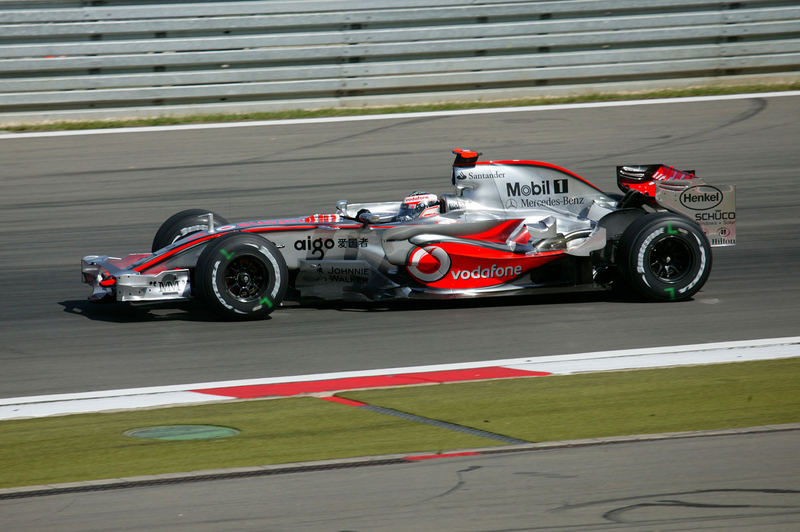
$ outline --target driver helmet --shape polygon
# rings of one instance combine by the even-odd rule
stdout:
[[[408,221],[428,217],[440,215],[440,202],[437,195],[420,191],[414,191],[403,200],[397,218],[398,221]]]

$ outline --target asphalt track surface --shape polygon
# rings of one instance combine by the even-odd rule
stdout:
[[[604,530],[796,530],[800,509],[798,431],[617,444],[589,447],[443,459],[384,466],[297,473],[257,478],[143,487],[0,501],[0,529],[33,531],[154,530],[292,530],[315,531],[356,530],[385,531],[427,530],[471,532],[541,530],[585,531]]]
[[[0,249],[0,396],[7,397],[302,374],[798,335],[800,310],[799,185],[800,96],[711,102],[426,118],[405,118],[339,123],[0,140],[0,233],[3,245]],[[362,201],[399,199],[412,190],[448,191],[452,146],[478,148],[486,159],[536,159],[563,165],[608,191],[615,191],[615,165],[658,162],[695,170],[710,183],[737,185],[737,247],[715,249],[711,279],[693,301],[670,304],[648,304],[609,298],[607,294],[581,294],[387,306],[278,309],[269,320],[239,323],[215,322],[183,309],[159,309],[150,313],[85,303],[89,288],[80,283],[79,259],[92,252],[116,255],[148,250],[158,225],[173,213],[192,206],[212,209],[233,221],[333,211],[336,200]]]
[[[794,96],[699,103],[321,124],[1,140],[0,171],[0,396],[8,397],[620,349],[798,335],[800,310],[798,241],[800,98]],[[492,159],[538,159],[562,165],[613,192],[615,165],[658,162],[694,169],[710,183],[737,185],[738,246],[715,250],[712,277],[693,301],[670,304],[646,304],[588,294],[389,306],[279,309],[267,321],[243,323],[213,322],[179,308],[146,313],[86,304],[87,288],[79,283],[79,257],[91,253],[124,254],[148,249],[157,226],[172,213],[192,206],[212,209],[234,221],[332,211],[337,199],[356,201],[398,199],[416,188],[442,193],[449,188],[450,147],[476,148]],[[797,521],[797,432],[620,445],[438,461],[409,465],[51,497],[0,502],[0,528],[119,529],[244,529],[411,529],[506,530],[562,527],[566,530],[613,529],[790,529]]]

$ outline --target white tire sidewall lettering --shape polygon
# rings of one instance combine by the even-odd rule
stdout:
[[[219,291],[218,287],[219,281],[218,274],[219,276],[219,267],[223,260],[217,260],[214,264],[212,271],[211,278],[213,282],[211,283],[213,292],[217,300],[225,307],[236,312],[241,312],[227,302]]]
[[[257,248],[269,261],[272,266],[273,282],[273,289],[270,295],[273,300],[277,297],[278,291],[282,282],[280,268],[276,260],[271,252],[266,247],[258,246]]]
[[[706,270],[707,262],[706,251],[702,242],[696,234],[683,228],[676,228],[683,239],[693,238],[697,243],[697,248],[693,250],[697,260],[696,269],[694,276],[690,282],[680,287],[676,284],[675,288],[678,293],[683,294],[691,290],[702,278]],[[645,260],[651,248],[651,243],[658,237],[666,232],[666,228],[660,227],[652,231],[648,236],[643,239],[638,247],[636,261],[636,271],[644,283],[649,287],[653,286],[648,278],[647,269],[645,265]]]
[[[646,270],[644,263],[650,243],[658,236],[667,230],[664,228],[658,228],[645,238],[639,246],[636,264],[636,271],[644,276]]]
[[[707,259],[705,249],[701,240],[695,235],[693,235],[698,244],[699,258],[699,265],[697,273],[690,283],[686,286],[678,290],[679,293],[684,293],[690,290],[699,282],[703,275],[706,269]]]
[[[194,233],[208,230],[208,224],[199,224],[195,225],[181,228],[178,234],[176,234],[172,241],[172,243],[184,238],[188,235]]]
[[[280,267],[270,251],[265,247],[251,243],[244,243],[244,245],[252,247],[255,251],[254,256],[261,260],[268,259],[269,264],[271,264],[271,269],[273,288],[270,294],[270,299],[275,300],[279,291],[281,280]],[[225,307],[239,314],[245,314],[247,313],[226,302],[219,290],[219,284],[225,281],[219,277],[220,273],[219,268],[224,260],[220,259],[213,264],[212,277],[214,281],[212,284],[212,289],[217,300]],[[256,311],[262,306],[259,304],[251,310]]]

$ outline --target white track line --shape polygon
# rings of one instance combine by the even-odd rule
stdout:
[[[299,125],[398,119],[447,117],[454,116],[533,112],[647,105],[678,104],[760,98],[771,98],[791,96],[800,96],[800,91],[778,91],[772,92],[652,99],[543,105],[496,108],[489,108],[418,112],[295,119],[231,122],[166,126],[154,126],[41,132],[0,134],[0,140],[11,139],[134,133],[144,133],[251,127]]]
[[[787,358],[800,356],[800,337],[780,338],[608,351],[563,355],[544,356],[445,364],[266,378],[212,382],[177,385],[0,399],[0,420],[125,409],[130,409],[227,400],[231,398],[196,392],[192,390],[339,379],[359,377],[428,372],[499,366],[532,371],[545,371],[558,375],[588,372],[620,370]]]

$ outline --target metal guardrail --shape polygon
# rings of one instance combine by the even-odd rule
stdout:
[[[690,83],[800,77],[800,2],[765,0],[730,2],[702,0],[572,0],[550,1],[493,0],[363,0],[356,3],[333,0],[298,0],[210,2],[173,0],[169,3],[150,1],[0,0],[0,123],[17,121],[289,109],[485,99],[685,85]]]

